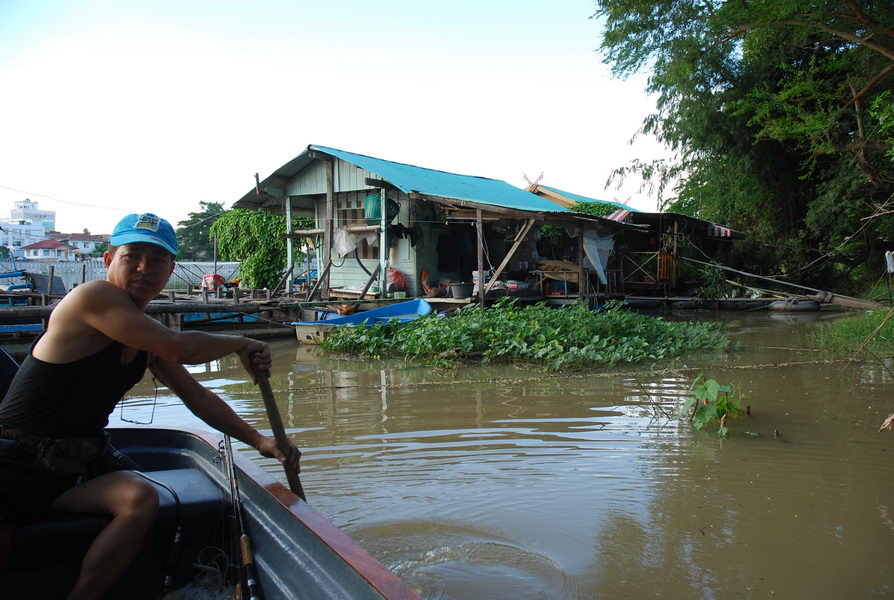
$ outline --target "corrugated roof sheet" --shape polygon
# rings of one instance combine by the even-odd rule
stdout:
[[[566,197],[577,202],[587,202],[591,203],[596,202],[610,205],[633,212],[641,212],[636,209],[622,203],[591,198],[568,192],[549,186],[538,184],[538,187],[546,189],[558,194]]]
[[[542,212],[570,212],[569,210],[536,195],[502,181],[483,177],[463,175],[394,162],[323,146],[310,145],[309,149],[334,156],[378,175],[381,179],[386,180],[405,193],[416,192],[422,194],[514,209]]]

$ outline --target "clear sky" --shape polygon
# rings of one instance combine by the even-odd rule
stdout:
[[[667,153],[646,137],[627,144],[655,103],[644,91],[645,77],[622,81],[611,78],[597,51],[600,29],[591,0],[341,0],[337,2],[193,0],[96,0],[90,1],[0,0],[0,216],[6,216],[14,201],[28,196],[44,209],[57,210],[57,230],[108,234],[116,221],[127,212],[153,211],[174,222],[199,209],[199,200],[231,204],[252,188],[256,171],[263,178],[313,143],[435,169],[502,179],[519,187],[544,172],[542,183],[590,197],[625,202],[643,210],[656,210],[655,201],[628,184],[622,191],[604,188],[609,172],[635,158],[650,159]]]

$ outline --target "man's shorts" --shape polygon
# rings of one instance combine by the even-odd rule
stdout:
[[[60,473],[40,468],[34,465],[33,457],[26,454],[14,441],[0,438],[0,517],[8,517],[31,514],[47,510],[54,500],[64,492],[93,477],[125,468],[110,451],[102,455],[88,471],[80,474]]]

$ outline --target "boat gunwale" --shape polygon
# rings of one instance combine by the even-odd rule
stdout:
[[[405,584],[392,572],[324,516],[302,500],[285,485],[239,452],[234,452],[235,465],[247,477],[251,479],[302,524],[349,567],[354,571],[386,600],[421,600],[419,594]],[[223,439],[220,435],[207,431],[182,427],[141,425],[119,426],[111,425],[108,430],[147,430],[166,431],[190,435],[213,447],[218,448]]]

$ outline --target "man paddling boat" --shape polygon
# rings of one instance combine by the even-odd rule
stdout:
[[[281,453],[273,437],[263,436],[237,415],[220,397],[200,385],[182,365],[203,363],[236,353],[255,383],[259,371],[269,371],[272,356],[266,343],[239,336],[174,331],[143,314],[148,303],[162,290],[173,272],[178,240],[169,222],[151,214],[130,214],[116,225],[103,259],[108,271],[106,281],[91,281],[72,290],[54,309],[45,332],[36,340],[0,406],[0,484],[0,517],[49,508],[87,513],[110,513],[113,518],[89,547],[70,599],[102,598],[131,564],[152,526],[160,503],[154,488],[135,473],[120,469],[109,450],[104,432],[111,411],[148,368],[154,378],[177,394],[189,409],[209,425],[256,448],[262,455],[276,458],[297,471],[300,452],[290,444],[289,457]]]

